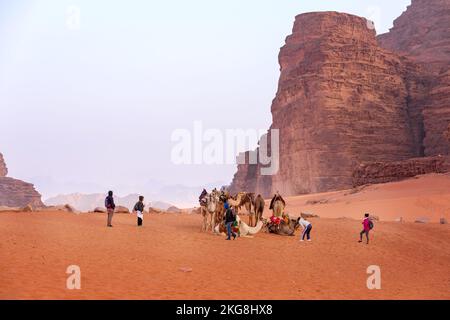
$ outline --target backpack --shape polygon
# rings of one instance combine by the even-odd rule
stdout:
[[[106,208],[110,208],[110,204],[109,197],[106,197],[105,200],[105,206]]]
[[[371,231],[374,227],[374,224],[372,220],[369,220],[369,228]]]

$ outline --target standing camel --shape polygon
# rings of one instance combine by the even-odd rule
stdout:
[[[206,195],[206,206],[202,206],[202,214],[203,218],[202,231],[207,231],[209,227],[213,233],[216,222],[216,209],[219,201],[218,196],[214,191],[209,194]],[[208,225],[208,216],[210,217],[209,221],[210,221]]]
[[[236,213],[237,214],[240,207],[241,207],[241,203],[243,198],[245,194],[244,192],[239,192],[235,198],[230,197],[227,201],[229,205],[235,209]]]
[[[215,221],[216,226],[221,223],[222,223],[225,215],[225,208],[224,206],[227,201],[229,197],[230,196],[223,191],[221,191],[219,195],[219,199],[218,204],[216,208],[216,212]]]
[[[265,206],[265,202],[263,197],[259,194],[258,194],[253,203],[256,221],[256,222],[255,226],[260,220],[261,222],[262,218]]]
[[[254,193],[245,193],[241,201],[241,206],[244,206],[249,216],[249,226],[251,227],[255,227],[256,225],[255,217],[255,213],[256,212],[252,211],[252,208],[254,201],[255,196]]]
[[[273,211],[273,215],[277,217],[281,217],[284,211],[286,204],[284,200],[278,192],[277,192],[272,199],[271,202],[269,209]]]

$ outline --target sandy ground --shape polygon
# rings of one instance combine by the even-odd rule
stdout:
[[[135,216],[117,214],[114,218],[114,228],[106,228],[104,214],[80,214],[43,212],[39,213],[0,213],[0,299],[450,299],[450,229],[449,225],[379,222],[372,234],[373,241],[368,245],[356,242],[361,222],[348,219],[313,219],[313,242],[300,243],[297,238],[260,233],[253,238],[241,238],[235,241],[225,241],[223,237],[199,232],[201,218],[197,215],[147,215],[142,229],[135,227]],[[81,269],[81,290],[66,290],[66,267],[77,264]],[[366,285],[368,265],[377,265],[381,267],[382,290],[369,290]],[[183,272],[182,268],[189,268],[192,272]]]
[[[401,217],[406,221],[414,222],[416,219],[425,217],[431,222],[438,222],[443,217],[450,221],[450,174],[429,174],[399,182],[374,185],[361,188],[357,192],[350,190],[317,194],[286,198],[287,204],[286,211],[293,216],[297,216],[302,212],[314,213],[321,217],[334,218],[346,217],[360,219],[364,212],[368,212],[385,221],[394,221]],[[269,214],[268,209],[265,214]]]

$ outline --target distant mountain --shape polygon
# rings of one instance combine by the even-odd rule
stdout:
[[[117,193],[126,194],[128,190],[145,190],[144,194],[146,207],[150,206],[157,209],[166,210],[173,206],[180,208],[190,208],[198,206],[198,198],[203,188],[209,191],[215,188],[219,188],[225,184],[222,182],[216,182],[201,186],[165,185],[157,181],[149,180],[146,186],[126,187],[111,187]],[[69,204],[77,209],[81,211],[87,211],[104,206],[105,193],[91,192],[91,188],[86,189],[80,186],[79,190],[83,190],[83,193],[68,192],[66,188],[61,187],[61,194],[49,198],[43,202],[47,205],[60,205]],[[117,204],[131,209],[137,201],[140,194],[135,193],[131,193],[125,197],[115,196],[115,200]],[[101,190],[99,187],[95,190]],[[72,190],[74,186],[70,186]]]
[[[171,204],[166,202],[160,201],[153,201],[155,202],[150,202],[149,205],[150,207],[162,210],[166,210],[174,206]]]
[[[105,194],[89,194],[73,193],[75,194],[60,195],[51,198],[44,201],[46,205],[61,205],[68,204],[72,206],[81,211],[90,211],[98,207],[104,207],[104,200],[106,196]],[[138,194],[131,194],[124,197],[114,196],[115,201],[116,205],[124,206],[130,209],[132,209],[134,205],[138,200],[139,196]]]

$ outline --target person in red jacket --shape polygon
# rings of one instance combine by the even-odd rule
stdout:
[[[359,243],[363,242],[362,241],[362,238],[364,234],[366,235],[367,243],[368,245],[369,243],[369,233],[371,229],[371,223],[370,218],[368,212],[367,214],[366,212],[365,217],[362,223],[363,225],[363,229],[360,233],[360,238]]]

